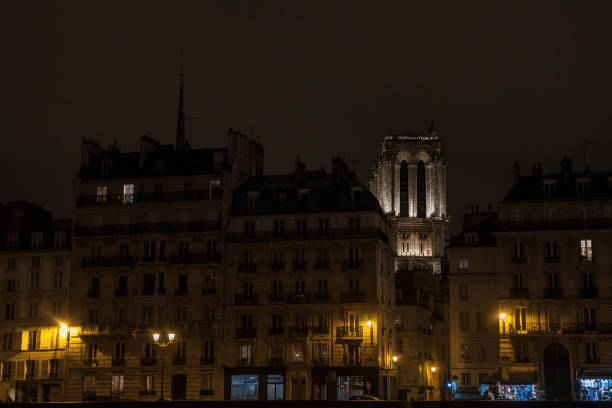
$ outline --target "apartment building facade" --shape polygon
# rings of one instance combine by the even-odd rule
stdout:
[[[140,151],[123,153],[115,145],[104,151],[94,141],[83,141],[81,167],[73,189],[73,273],[71,281],[70,316],[71,328],[66,399],[70,401],[94,398],[99,395],[145,400],[165,398],[203,400],[221,398],[222,343],[220,322],[223,317],[222,300],[224,277],[223,235],[233,186],[246,176],[262,173],[263,147],[231,128],[228,134],[229,148],[191,149],[182,142],[175,147],[162,145],[146,136],[140,139]],[[160,343],[174,333],[174,342],[163,350],[154,342],[153,333],[160,334]]]
[[[343,400],[368,394],[383,398],[395,397],[395,373],[392,367],[394,352],[394,284],[391,228],[374,196],[358,181],[340,158],[334,158],[332,175],[321,171],[307,171],[299,157],[293,174],[250,178],[235,191],[226,240],[226,251],[233,255],[227,259],[226,268],[224,335],[225,400],[284,399]]]
[[[24,202],[14,202],[0,206],[0,273],[1,277],[0,300],[1,308],[0,331],[2,339],[0,354],[1,367],[0,390],[3,400],[9,399],[13,401],[24,402],[62,401],[65,384],[65,352],[68,338],[67,321],[68,307],[67,303],[71,266],[71,220],[53,220],[51,213],[35,204]]]
[[[487,383],[496,383],[507,394],[499,396],[520,399],[609,399],[612,370],[610,328],[612,321],[612,283],[609,272],[612,264],[608,249],[612,243],[612,172],[573,172],[571,159],[565,158],[561,162],[561,172],[544,174],[540,165],[535,165],[530,176],[521,176],[519,167],[515,164],[515,183],[504,200],[499,205],[499,224],[494,231],[495,245],[480,250],[488,253],[479,260],[492,263],[482,268],[488,273],[496,272],[497,306],[486,317],[487,321],[495,321],[498,354],[488,362],[489,369],[495,363],[497,370]],[[467,261],[471,264],[473,260],[463,253],[466,249],[452,247],[451,270],[452,290],[460,290],[459,285],[470,285],[458,268]],[[462,307],[457,296],[451,292],[451,306],[457,310],[453,315],[453,322],[461,326]],[[464,346],[453,343],[452,352],[461,355]],[[454,377],[460,377],[462,368],[453,366]],[[480,386],[472,376],[470,386]]]

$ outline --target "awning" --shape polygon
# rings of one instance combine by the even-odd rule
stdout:
[[[581,378],[605,379],[612,379],[612,368],[605,368],[601,369],[586,369],[582,371],[579,376]]]

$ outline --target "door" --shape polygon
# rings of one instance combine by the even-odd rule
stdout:
[[[186,374],[172,374],[172,400],[182,400],[186,399],[186,382],[187,378]]]
[[[565,347],[560,344],[551,344],[544,350],[544,374],[546,398],[549,400],[572,400],[572,387],[570,375],[570,366],[569,353]]]
[[[306,398],[306,389],[305,378],[301,377],[295,377],[292,381],[292,400],[305,400]]]

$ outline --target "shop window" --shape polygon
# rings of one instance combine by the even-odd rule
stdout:
[[[231,393],[230,400],[258,400],[258,375],[231,375]]]
[[[284,379],[283,375],[267,375],[267,400],[284,400]]]
[[[367,385],[366,386],[367,379],[362,376],[339,376],[337,379],[337,400],[348,400],[354,397],[358,397],[362,396]]]

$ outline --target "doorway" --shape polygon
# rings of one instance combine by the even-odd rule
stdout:
[[[546,398],[549,400],[572,400],[572,388],[570,370],[570,362],[568,350],[562,344],[550,344],[544,351],[544,374]]]
[[[171,394],[173,400],[182,400],[186,399],[186,390],[187,374],[172,374],[172,390]]]

